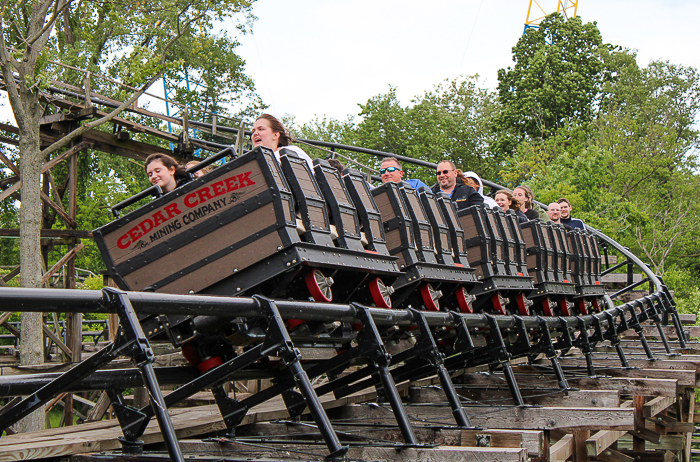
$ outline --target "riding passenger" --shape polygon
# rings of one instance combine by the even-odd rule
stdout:
[[[380,167],[380,172],[383,184],[389,182],[399,183],[402,182],[408,183],[411,187],[418,190],[421,187],[429,187],[419,179],[410,179],[404,180],[403,177],[404,172],[403,172],[401,163],[394,157],[389,157],[382,160]]]
[[[504,212],[508,210],[514,210],[518,219],[519,223],[524,223],[529,221],[527,217],[521,210],[521,205],[519,201],[513,197],[513,195],[510,191],[506,190],[498,190],[495,196],[495,201],[497,204]]]
[[[528,186],[524,185],[520,185],[513,190],[513,197],[521,203],[521,209],[525,214],[529,220],[542,219],[544,222],[549,220],[547,213],[540,207],[534,203],[534,194]]]
[[[464,172],[461,176],[466,184],[474,189],[483,197],[485,205],[491,208],[498,206],[498,204],[491,197],[484,195],[483,183],[480,177],[476,173],[472,171]]]
[[[455,204],[458,210],[464,209],[474,205],[484,205],[484,199],[476,190],[460,181],[457,180],[458,175],[461,176],[454,163],[448,160],[443,160],[438,164],[437,171],[437,175],[438,183],[431,189],[435,193],[442,192],[449,195]]]
[[[175,159],[165,154],[157,153],[148,156],[145,162],[144,167],[150,182],[154,185],[160,186],[163,193],[170,192],[183,183],[187,181],[187,176],[184,167],[177,163]]]
[[[193,175],[196,178],[200,177],[208,173],[212,170],[212,166],[210,165],[205,167],[194,172]],[[188,170],[193,167],[199,164],[201,162],[197,161],[189,161],[184,167]]]
[[[251,140],[255,147],[262,146],[273,150],[278,162],[280,158],[280,149],[285,148],[291,150],[307,162],[312,172],[313,170],[313,162],[309,155],[300,148],[296,146],[291,146],[292,137],[281,122],[276,118],[269,114],[264,113],[259,116],[254,125]]]

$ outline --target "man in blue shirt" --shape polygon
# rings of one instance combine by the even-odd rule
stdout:
[[[421,187],[427,187],[427,185],[418,179],[411,179],[403,180],[403,172],[401,164],[395,157],[388,157],[383,160],[380,168],[380,172],[382,180],[382,183],[393,182],[398,183],[403,181],[407,183],[415,189],[419,189]]]
[[[561,211],[560,214],[560,219],[561,223],[569,226],[573,228],[585,229],[585,226],[581,219],[572,218],[571,215],[572,208],[568,199],[564,198],[560,198],[557,202],[560,206]]]

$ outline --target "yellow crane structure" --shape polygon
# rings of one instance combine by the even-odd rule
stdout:
[[[541,21],[548,15],[554,12],[561,12],[567,19],[576,17],[579,0],[530,0],[525,25],[524,32],[530,28],[538,28]],[[556,3],[556,10],[554,10],[554,3]]]

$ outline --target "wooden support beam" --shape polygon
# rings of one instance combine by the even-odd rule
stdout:
[[[2,161],[15,175],[19,177],[20,173],[18,168],[16,167],[12,161],[10,161],[0,150],[0,161]]]
[[[41,285],[45,284],[55,272],[59,270],[61,267],[65,265],[68,260],[72,258],[85,246],[81,243],[65,255],[43,275]]]
[[[677,380],[678,385],[693,387],[696,385],[696,370],[690,370],[653,369],[629,369],[606,367],[596,368],[597,373],[603,375],[610,375],[616,377],[639,378],[673,379]],[[586,373],[586,369],[574,368],[564,368],[565,372]]]
[[[555,391],[551,393],[542,393],[542,388],[521,386],[521,393],[526,404],[533,405],[567,407],[618,407],[620,403],[619,391],[613,390],[576,390],[558,393]],[[478,386],[474,387],[469,387],[462,385],[456,385],[456,389],[459,395],[471,401],[482,402],[486,401],[491,402],[502,400],[506,402],[512,398],[509,390],[487,389]],[[442,389],[434,386],[426,387],[411,387],[409,391],[409,402],[414,403],[425,403],[446,402],[447,399]]]
[[[681,413],[684,422],[693,422],[694,418],[696,393],[693,388],[687,388],[682,396]],[[684,461],[691,461],[691,453],[692,433],[685,433],[685,443],[683,451]]]
[[[98,113],[97,108],[91,107],[89,108],[85,108],[69,112],[61,112],[42,117],[39,122],[39,125],[46,125],[58,122],[73,122],[93,117]]]
[[[0,317],[0,326],[1,326],[10,318],[13,313],[11,312],[6,312],[1,314]]]
[[[92,231],[84,230],[70,230],[48,229],[41,229],[41,238],[68,238],[89,239],[93,239]],[[0,237],[19,237],[20,233],[18,228],[0,228]]]
[[[21,188],[21,181],[18,181],[11,186],[0,193],[0,201],[2,201],[16,192]]]
[[[563,462],[570,458],[574,451],[574,439],[573,435],[566,435],[550,447],[550,462]]]
[[[635,462],[634,458],[626,455],[611,449],[607,449],[597,456],[598,459],[607,462]]]
[[[658,414],[663,411],[676,402],[675,397],[657,397],[648,402],[644,404],[643,409],[643,416],[646,418],[652,418]]]
[[[42,167],[42,173],[46,172],[65,160],[86,149],[92,149],[94,143],[83,141],[72,147],[58,156],[52,159],[45,163]]]
[[[94,406],[90,411],[87,416],[87,421],[98,421],[102,419],[109,409],[111,405],[111,401],[107,393],[103,391]]]
[[[661,378],[631,377],[568,377],[568,381],[571,386],[582,390],[617,390],[622,394],[630,395],[659,396],[675,397],[678,381],[673,379],[673,373],[669,377]],[[552,375],[539,373],[533,373],[534,369],[518,366],[516,370],[516,377],[518,384],[522,386],[557,387],[556,379]],[[459,379],[466,385],[470,387],[478,387],[492,389],[506,389],[504,377],[500,374],[462,374]]]
[[[572,408],[550,407],[526,407],[522,408],[511,406],[494,407],[490,406],[464,406],[466,411],[473,425],[480,426],[487,428],[540,430],[551,429],[563,429],[596,430],[600,429],[621,430],[634,430],[634,420],[633,409],[615,408]],[[411,405],[406,406],[407,412],[416,419],[450,424],[454,422],[450,406],[437,404],[433,406]],[[368,422],[388,423],[392,417],[387,415],[383,409],[377,410],[363,406],[348,406],[341,409],[337,418],[358,419]]]
[[[19,330],[18,330],[10,324],[5,322],[11,317],[12,313],[13,312],[4,312],[0,318],[0,326],[2,326],[7,330],[13,335],[19,339],[20,338],[20,334]]]
[[[42,327],[45,334],[47,336],[65,353],[70,357],[72,353],[71,349],[63,343],[63,341],[45,324],[43,324]]]
[[[695,422],[681,422],[674,418],[663,414],[659,414],[652,419],[656,425],[659,425],[665,427],[667,432],[688,433],[693,433],[695,430]]]
[[[645,400],[645,396],[635,396],[633,399],[635,412],[634,413],[634,419],[635,429],[633,433],[633,450],[636,452],[645,452],[645,439],[641,430],[645,429],[645,424],[643,414],[643,407]]]
[[[622,437],[627,432],[621,431],[599,431],[589,438],[586,442],[586,449],[588,457],[596,457],[603,452]]]
[[[647,339],[655,339],[659,337],[657,326],[644,326],[642,332]],[[677,332],[674,326],[669,325],[662,327],[667,338],[677,339],[678,337]],[[700,337],[700,326],[683,326],[683,330],[689,333],[690,337]],[[627,330],[622,333],[623,337],[629,339],[636,339],[640,337],[635,330]]]
[[[69,216],[60,204],[53,201],[42,191],[40,194],[42,200],[54,210],[63,220],[68,226],[73,227],[77,227],[77,223]]]
[[[572,434],[574,440],[573,444],[574,448],[573,459],[574,462],[588,462],[588,457],[586,451],[586,442],[590,435],[590,430],[574,430]]]
[[[695,371],[700,367],[700,361],[694,361],[682,359],[676,360],[672,360],[654,361],[646,359],[635,359],[627,358],[631,367],[643,369],[665,369]],[[621,366],[618,358],[599,358],[594,358],[594,367],[598,368],[613,367]],[[560,358],[560,362],[563,367],[571,366],[580,367],[585,367],[585,359],[581,358]],[[537,362],[543,364],[548,364],[548,360],[541,360]]]
[[[19,175],[18,177],[17,175],[6,178],[0,180],[0,188],[5,188],[19,181],[20,181]]]
[[[647,449],[648,451],[663,450],[682,451],[684,446],[684,440],[683,436],[673,435],[668,435],[664,436],[661,436],[658,443],[646,443]],[[621,438],[618,442],[618,450],[633,450],[633,441],[631,436],[627,435]]]

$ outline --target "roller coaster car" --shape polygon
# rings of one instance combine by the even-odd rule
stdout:
[[[448,236],[442,229],[445,219],[436,203],[427,215],[417,191],[409,186],[395,183],[387,183],[371,191],[382,220],[386,237],[386,245],[390,253],[398,257],[398,264],[404,274],[393,285],[395,290],[394,303],[404,306],[420,307],[429,311],[439,311],[441,303],[444,309],[472,312],[469,290],[477,284],[473,269],[454,262]],[[431,192],[425,191],[421,193],[429,205],[436,199]],[[438,228],[439,242],[436,250],[434,228]],[[441,220],[431,223],[430,218],[435,219]]]
[[[574,230],[566,233],[567,242],[571,251],[571,258],[570,262],[572,278],[576,286],[577,292],[580,296],[578,301],[579,309],[585,315],[591,306],[595,311],[600,311],[603,304],[601,297],[606,293],[600,279],[601,258],[597,241],[595,237],[587,231],[579,230]]]
[[[568,316],[579,314],[587,314],[589,306],[598,304],[597,300],[593,302],[582,296],[571,267],[571,261],[578,256],[578,249],[572,247],[567,231],[560,225],[535,220],[523,224],[522,229],[526,244],[528,268],[534,279],[536,289],[530,295],[538,312],[547,316],[561,315]]]
[[[180,294],[197,293],[222,295],[263,294],[270,297],[306,299],[310,296],[317,301],[357,302],[371,304],[374,300],[371,288],[377,277],[395,278],[400,273],[393,257],[366,252],[348,244],[356,231],[350,226],[356,215],[346,222],[340,241],[332,234],[325,200],[307,164],[292,153],[286,153],[278,163],[272,151],[265,148],[256,149],[186,184],[94,232],[110,274],[121,288]],[[377,306],[388,302],[379,294]],[[334,280],[339,282],[331,291]],[[343,212],[353,214],[347,207]]]
[[[465,235],[465,245],[470,265],[475,268],[478,279],[482,280],[482,285],[476,287],[472,293],[478,297],[474,307],[487,312],[503,314],[510,312],[527,315],[531,304],[527,297],[534,286],[522,262],[522,241],[517,231],[517,217],[487,208],[483,206],[475,205],[459,211],[458,218]]]

